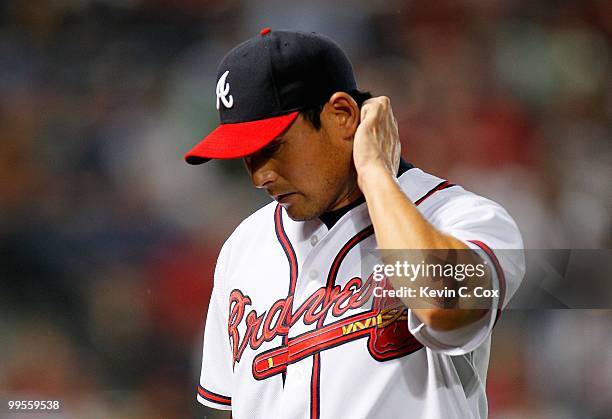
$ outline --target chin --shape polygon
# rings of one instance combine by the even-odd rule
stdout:
[[[321,215],[322,211],[318,211],[310,209],[311,210],[295,205],[291,205],[286,207],[285,208],[288,216],[294,221],[309,221],[318,217]]]

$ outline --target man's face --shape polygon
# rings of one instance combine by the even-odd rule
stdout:
[[[245,164],[255,186],[264,190],[285,208],[290,218],[297,221],[303,221],[315,218],[326,212],[348,204],[355,194],[356,180],[352,166],[352,143],[339,138],[334,129],[322,113],[322,126],[318,131],[300,115],[285,133],[261,150],[244,158]]]

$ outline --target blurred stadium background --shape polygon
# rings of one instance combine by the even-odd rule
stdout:
[[[222,243],[242,218],[267,202],[265,196],[252,188],[239,162],[213,162],[203,167],[188,167],[181,156],[217,123],[214,92],[216,64],[228,49],[266,27],[322,32],[338,41],[351,56],[361,88],[390,96],[400,125],[404,157],[416,165],[502,203],[517,220],[529,248],[610,248],[612,241],[612,88],[611,65],[612,6],[606,0],[336,1],[313,0],[306,2],[226,0],[3,0],[0,7],[0,397],[10,399],[61,399],[64,418],[191,418],[213,416],[195,403],[203,326],[216,256]],[[490,418],[612,418],[612,316],[610,311],[559,311],[508,311],[495,329],[488,384]]]

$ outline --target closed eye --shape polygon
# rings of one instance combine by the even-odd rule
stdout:
[[[269,144],[261,150],[264,155],[268,157],[270,157],[277,153],[280,149],[283,143],[284,142],[280,139],[276,139]]]
[[[259,167],[263,163],[267,160],[273,157],[278,153],[282,146],[285,141],[280,138],[278,138],[267,145],[258,151],[250,155],[243,158],[243,160],[249,172],[251,173]]]

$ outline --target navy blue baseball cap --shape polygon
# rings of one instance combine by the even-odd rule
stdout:
[[[284,31],[274,31],[264,28],[259,35],[244,42],[232,49],[222,60],[217,71],[216,102],[221,124],[185,155],[185,160],[191,164],[200,164],[212,159],[227,159],[240,158],[251,154],[264,147],[288,129],[298,116],[299,111],[325,103],[336,91],[350,92],[357,89],[351,63],[340,47],[329,38],[315,33]]]

